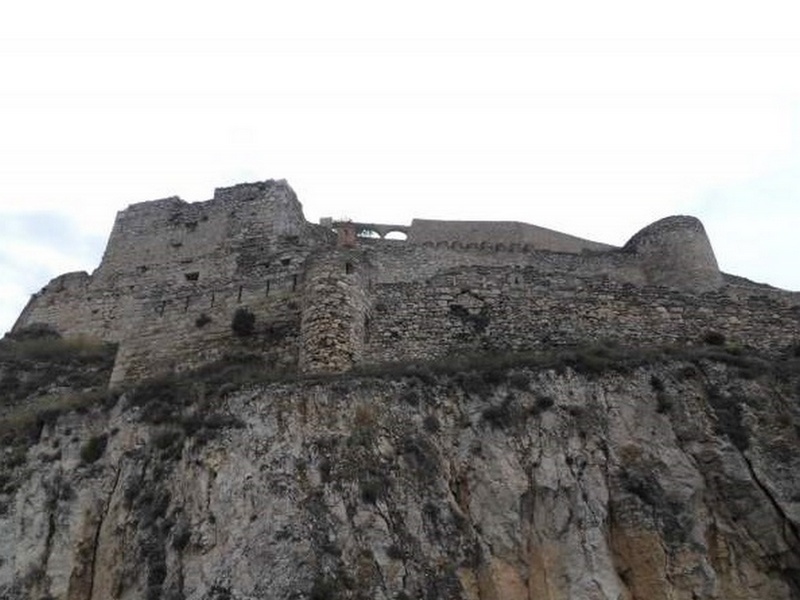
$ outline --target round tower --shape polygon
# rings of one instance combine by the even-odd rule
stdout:
[[[634,255],[640,259],[643,272],[648,284],[665,286],[687,291],[700,292],[717,289],[724,283],[710,241],[700,220],[694,217],[681,215],[667,217],[649,225],[633,236],[623,248],[623,251]]]
[[[308,260],[305,277],[305,291],[302,308],[301,325],[300,369],[305,372],[344,372],[361,361],[365,341],[369,303],[368,295],[370,275],[370,267],[362,250],[354,248],[340,248],[321,253]]]

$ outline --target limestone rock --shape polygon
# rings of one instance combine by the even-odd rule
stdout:
[[[401,598],[650,600],[655,599],[795,599],[800,597],[800,478],[798,375],[796,358],[767,365],[759,373],[743,372],[745,361],[708,354],[597,364],[571,361],[545,366],[490,367],[252,385],[216,395],[211,380],[194,379],[194,404],[165,405],[167,384],[125,392],[113,407],[68,414],[44,426],[6,476],[0,516],[0,597],[83,600],[151,598],[220,599]],[[108,441],[94,452],[87,451],[89,441],[105,435]]]

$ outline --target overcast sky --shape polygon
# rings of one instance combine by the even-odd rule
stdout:
[[[326,216],[408,224],[413,217],[524,221],[619,245],[651,221],[670,214],[694,214],[703,220],[723,270],[782,287],[800,290],[800,85],[800,30],[789,2],[518,2],[301,2],[94,2],[76,1],[16,3],[4,9],[0,30],[0,333],[9,329],[30,295],[59,273],[96,268],[116,213],[131,203],[177,195],[189,201],[210,199],[214,187],[272,178],[289,179],[312,222]]]

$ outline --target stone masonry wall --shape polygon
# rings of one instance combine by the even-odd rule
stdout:
[[[272,280],[268,289],[262,282],[237,282],[197,295],[185,294],[141,299],[136,311],[128,315],[127,320],[134,324],[121,343],[112,377],[112,383],[138,379],[161,372],[186,370],[220,358],[227,354],[256,353],[263,355],[265,368],[294,368],[297,363],[302,281],[295,274]],[[246,309],[253,313],[256,319],[255,331],[252,335],[241,338],[234,335],[231,325],[236,309]]]
[[[408,241],[417,244],[424,244],[457,243],[465,247],[495,246],[500,243],[507,247],[516,246],[530,249],[569,253],[580,253],[585,250],[601,251],[610,250],[612,246],[580,238],[538,226],[520,222],[452,221],[414,219],[408,231]]]
[[[56,278],[32,298],[15,327],[37,322],[51,324],[66,336],[86,335],[120,343],[112,381],[116,383],[170,370],[188,369],[231,352],[244,350],[262,353],[267,367],[297,366],[301,296],[307,257],[318,247],[331,244],[335,234],[305,221],[300,204],[286,182],[270,181],[217,190],[213,200],[190,204],[174,198],[136,204],[119,213],[101,264],[94,274],[74,273]],[[257,329],[251,339],[236,339],[230,329],[234,310],[245,306],[257,316]]]
[[[676,343],[698,343],[710,330],[722,333],[730,342],[755,347],[768,352],[777,352],[800,340],[800,305],[777,300],[767,295],[753,295],[744,300],[731,297],[724,290],[700,294],[690,294],[653,286],[638,287],[603,278],[585,278],[577,285],[573,277],[548,275],[533,267],[512,269],[479,267],[443,273],[426,284],[416,283],[382,284],[374,287],[374,308],[365,355],[377,363],[408,359],[428,359],[459,352],[537,349],[557,345],[581,344],[605,340],[616,340],[641,344]]]
[[[358,249],[339,248],[316,256],[311,260],[307,274],[301,328],[302,344],[300,358],[300,369],[309,372],[337,372],[344,371],[365,360],[363,351],[366,340],[370,307],[371,275],[372,269],[365,251]]]
[[[739,343],[770,350],[797,340],[799,295],[721,275],[702,223],[690,217],[669,217],[644,228],[620,249],[520,223],[413,221],[408,241],[357,239],[354,247],[337,246],[337,234],[329,228],[307,223],[295,194],[285,181],[267,181],[218,189],[211,201],[190,204],[174,198],[136,204],[118,214],[102,263],[93,274],[71,273],[53,279],[26,307],[14,328],[34,323],[48,323],[67,336],[87,335],[120,344],[112,380],[115,384],[169,371],[191,368],[232,353],[260,354],[267,369],[299,369],[311,372],[343,371],[357,364],[437,357],[451,352],[525,349],[611,338],[634,342],[696,341],[705,331],[716,330]],[[230,323],[239,308],[246,308],[257,317],[252,336],[236,337]]]

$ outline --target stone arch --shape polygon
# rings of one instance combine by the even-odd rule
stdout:
[[[405,231],[397,230],[390,230],[385,232],[384,239],[396,240],[405,241],[407,240],[407,234]]]
[[[361,228],[357,230],[357,237],[361,238],[372,239],[383,239],[380,233],[372,229],[366,228]]]

